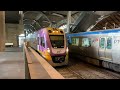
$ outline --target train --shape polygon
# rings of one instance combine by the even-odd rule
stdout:
[[[70,33],[66,34],[67,42],[68,42],[69,56],[72,57],[80,58],[78,59],[92,64],[95,65],[108,69],[113,71],[120,72],[120,28],[114,28],[116,29],[111,29],[101,30],[91,31],[75,33]]]
[[[50,65],[54,67],[59,66],[63,66],[68,64],[68,48],[66,40],[65,32],[61,29],[49,27],[44,27],[46,28],[43,28],[33,33],[28,34],[26,37],[26,43],[28,44],[27,46],[31,47],[39,53]]]

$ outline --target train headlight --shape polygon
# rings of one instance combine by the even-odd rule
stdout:
[[[67,46],[66,52],[70,51],[69,50]]]
[[[48,48],[47,47],[47,52],[50,53],[50,49]]]

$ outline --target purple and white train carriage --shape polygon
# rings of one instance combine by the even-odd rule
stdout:
[[[55,28],[44,28],[39,30],[33,34],[28,34],[28,36],[26,36],[26,41],[29,42],[29,45],[40,53],[52,66],[58,66],[67,65],[68,63],[68,48],[67,46],[65,34],[63,30]]]

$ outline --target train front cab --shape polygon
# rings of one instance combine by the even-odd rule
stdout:
[[[38,35],[38,44],[37,48],[41,55],[53,66],[58,66],[67,65],[68,63],[68,48],[66,48],[66,42],[64,37],[64,41],[65,45],[64,48],[56,48],[57,47],[53,48],[54,47],[50,44],[52,43],[51,39],[56,39],[57,38],[53,36],[55,36],[59,36],[61,35],[57,35],[54,33],[53,35],[51,33],[50,35],[49,34],[50,30],[49,33],[48,30],[43,30],[44,33],[42,34]],[[64,50],[65,52],[64,56],[63,54],[64,57],[65,55],[65,60],[63,62],[59,62],[57,63],[53,61],[54,58],[52,57],[56,56],[54,55],[58,53],[56,52],[59,52],[64,51],[62,50],[65,49],[67,50]],[[58,55],[60,54],[57,55],[60,60],[60,58],[63,59],[61,58],[62,56],[63,55]],[[52,35],[52,36],[50,39],[50,37],[51,34]],[[52,31],[50,28],[48,29],[51,30]],[[58,43],[58,42],[59,41],[55,42]],[[42,31],[40,32],[42,33]],[[54,50],[54,54],[53,52]]]

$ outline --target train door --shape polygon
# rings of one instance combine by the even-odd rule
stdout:
[[[106,45],[105,52],[105,56],[107,60],[112,60],[112,37],[106,37]]]
[[[74,52],[76,55],[79,51],[79,37],[72,37],[72,45],[71,49],[72,51],[70,52]],[[76,54],[76,52],[77,52],[77,53]]]
[[[112,59],[112,49],[111,51],[112,47],[112,38],[110,37],[101,37],[99,43],[99,56],[101,59],[110,60]]]
[[[105,46],[106,38],[105,37],[101,37],[99,41],[99,57],[101,58],[105,58]]]
[[[83,37],[82,39],[82,43],[80,44],[82,44],[81,51],[82,55],[87,56],[89,56],[89,51],[90,43],[91,39],[87,37]]]

